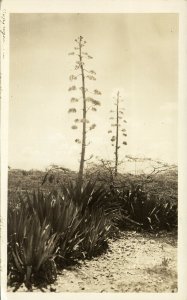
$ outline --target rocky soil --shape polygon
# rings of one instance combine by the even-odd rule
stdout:
[[[152,234],[139,233],[135,232],[126,232],[121,234],[120,238],[115,240],[111,240],[109,246],[108,252],[90,260],[81,261],[78,266],[69,267],[63,270],[58,272],[58,276],[57,280],[53,285],[49,285],[40,289],[33,288],[33,292],[41,291],[46,292],[99,292],[97,293],[107,292],[177,292],[177,238],[170,234],[162,234],[157,236]],[[19,292],[27,290],[23,284],[17,291]],[[10,287],[8,290],[11,291]]]

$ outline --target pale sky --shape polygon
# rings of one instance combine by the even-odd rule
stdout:
[[[128,155],[150,157],[172,163],[177,163],[177,112],[178,90],[178,14],[31,14],[11,14],[10,21],[10,92],[9,115],[9,165],[13,168],[29,169],[33,168],[42,169],[53,163],[77,170],[79,165],[80,146],[73,141],[77,138],[81,138],[80,133],[71,129],[74,117],[66,112],[73,105],[69,102],[71,97],[81,95],[69,93],[68,89],[72,84],[69,80],[69,75],[73,74],[75,57],[67,55],[76,47],[74,39],[81,35],[88,41],[85,50],[94,58],[88,62],[87,68],[95,71],[97,75],[93,87],[103,92],[100,98],[101,106],[96,113],[91,113],[89,119],[97,124],[97,128],[90,133],[88,139],[91,143],[87,149],[87,157],[91,154],[107,159],[112,159],[114,155],[107,132],[110,128],[109,117],[109,112],[113,107],[113,94],[119,89],[125,100],[124,105],[127,123],[127,146],[122,148],[119,153],[120,159]]]

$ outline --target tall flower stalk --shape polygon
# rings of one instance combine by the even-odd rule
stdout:
[[[114,97],[115,101],[114,103],[115,107],[115,110],[111,110],[110,112],[112,115],[110,118],[111,122],[112,121],[111,125],[112,129],[109,130],[108,133],[112,135],[111,138],[111,143],[112,145],[115,149],[114,156],[115,154],[115,165],[114,174],[116,177],[118,172],[119,158],[119,149],[123,146],[127,145],[126,137],[127,137],[126,129],[124,127],[124,123],[127,123],[126,119],[125,121],[124,110],[126,110],[122,107],[121,103],[122,105],[123,100],[120,95],[120,93],[118,90],[116,97]],[[113,129],[114,127],[115,129],[114,131]]]
[[[81,140],[77,138],[74,142],[81,144],[81,153],[79,169],[78,178],[78,183],[81,188],[83,181],[84,170],[86,159],[85,160],[86,154],[86,147],[88,146],[87,139],[87,133],[95,128],[97,124],[90,124],[90,121],[87,119],[89,111],[97,111],[97,106],[100,106],[100,101],[94,98],[102,94],[97,89],[90,91],[87,87],[89,81],[96,81],[96,72],[93,70],[87,70],[85,66],[85,61],[94,58],[82,49],[85,47],[86,43],[85,39],[80,35],[76,40],[75,38],[76,46],[74,49],[75,51],[68,54],[78,57],[75,64],[75,74],[70,75],[70,81],[72,81],[80,79],[81,86],[77,87],[75,84],[68,88],[70,92],[79,91],[80,89],[81,97],[78,98],[74,97],[71,98],[71,103],[75,103],[75,107],[71,107],[68,112],[71,113],[77,113],[76,104],[81,102],[82,117],[81,119],[75,118],[74,123],[71,128],[74,130],[78,129],[78,125],[82,123],[82,136]],[[93,94],[93,97],[89,96]]]

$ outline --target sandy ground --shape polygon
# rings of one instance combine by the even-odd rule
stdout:
[[[71,267],[58,272],[58,277],[55,283],[39,290],[33,288],[33,292],[41,291],[46,292],[131,292],[177,292],[177,239],[170,235],[161,235],[159,238],[152,235],[133,232],[126,232],[122,234],[120,239],[110,241],[109,250],[104,254],[91,260],[81,261],[78,266]],[[25,287],[22,285],[17,291],[25,291]]]

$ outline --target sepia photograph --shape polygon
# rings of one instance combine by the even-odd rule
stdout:
[[[179,116],[179,62],[180,58],[179,45],[179,14],[171,12],[160,13],[90,12],[20,12],[10,12],[9,17],[9,50],[7,162],[7,244],[6,278],[8,294],[28,292],[56,294],[62,293],[114,293],[113,297],[122,292],[125,298],[126,293],[178,293],[178,216]]]

